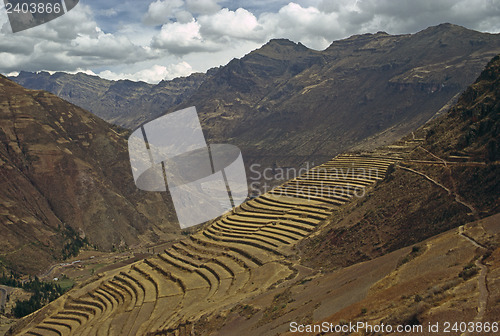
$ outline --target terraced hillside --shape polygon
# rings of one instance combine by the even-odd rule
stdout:
[[[208,224],[204,229],[177,243],[160,254],[104,275],[98,275],[88,284],[73,290],[40,311],[24,319],[11,333],[29,335],[190,335],[193,327],[192,322],[218,309],[235,306],[243,299],[260,294],[284,282],[296,279],[302,272],[301,267],[294,263],[292,249],[298,242],[324,223],[341,206],[354,197],[361,196],[366,188],[371,187],[384,178],[389,167],[399,160],[398,156],[341,155],[269,192],[246,202],[234,210]]]

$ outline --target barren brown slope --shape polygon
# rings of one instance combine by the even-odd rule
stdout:
[[[335,273],[314,279],[310,285],[304,285],[305,296],[315,288],[330,288],[329,282],[345,273],[349,276],[350,281],[339,284],[337,288],[347,297],[355,296],[358,300],[354,303],[344,301],[340,304],[332,305],[336,301],[332,298],[320,300],[315,309],[311,309],[310,313],[315,312],[308,321],[300,320],[300,315],[290,311],[288,318],[284,316],[281,321],[298,321],[319,324],[326,321],[338,326],[347,321],[352,323],[363,322],[373,325],[392,325],[393,332],[372,332],[368,329],[359,331],[353,334],[377,335],[433,335],[427,329],[429,324],[439,323],[440,333],[444,334],[445,322],[451,323],[446,334],[461,336],[462,332],[453,331],[453,325],[457,322],[473,323],[480,322],[491,327],[494,322],[498,322],[500,288],[498,279],[500,267],[498,258],[500,251],[498,243],[499,216],[496,215],[465,226],[465,235],[461,235],[461,230],[455,229],[422,242],[412,248],[397,251],[380,258],[352,266]],[[298,333],[304,335],[337,335],[346,333],[324,332]],[[380,275],[390,265],[394,268],[382,276],[370,276],[377,270]],[[476,246],[476,240],[485,244],[491,248],[490,252],[486,249]],[[407,327],[409,332],[395,332],[399,325]],[[292,298],[299,298],[303,295],[292,289],[295,294]],[[497,334],[481,332],[479,328],[473,334]],[[359,286],[363,281],[369,281],[369,286]],[[294,302],[287,311],[300,304]],[[476,264],[485,268],[484,273]],[[336,313],[326,317],[331,311]],[[288,322],[282,327],[289,327]],[[293,333],[282,333],[289,336]]]
[[[108,249],[121,247],[168,238],[167,234],[176,232],[173,218],[161,195],[139,192],[134,184],[129,167],[125,136],[122,130],[113,127],[91,114],[46,92],[27,90],[1,76],[0,83],[0,259],[2,266],[24,272],[37,273],[61,257],[64,244],[85,237],[98,248]]]
[[[500,268],[498,243],[499,217],[497,215],[465,226],[465,235],[496,249],[490,256],[482,257],[487,250],[477,247],[467,238],[461,235],[459,229],[453,229],[415,245],[392,252],[380,257],[331,272],[301,268],[302,274],[291,282],[283,284],[264,293],[247,299],[232,309],[222,309],[216,314],[200,319],[192,328],[200,335],[337,335],[430,335],[431,333],[420,332],[418,328],[439,322],[443,333],[443,322],[490,322],[495,322],[499,311],[500,285],[498,279]],[[298,325],[316,325],[320,328],[323,321],[338,327],[350,323],[364,322],[374,325],[391,325],[394,329],[399,325],[415,328],[413,333],[366,332],[362,330],[340,333],[318,332],[293,332]],[[487,268],[486,284],[478,266],[473,265],[476,260]],[[488,287],[485,297],[481,297],[483,288]],[[450,335],[461,335],[451,331]],[[483,305],[485,298],[488,304]]]
[[[498,203],[498,161],[491,161],[488,144],[498,140],[498,86],[500,63],[499,57],[494,57],[472,87],[465,91],[454,108],[448,113],[394,144],[377,150],[377,154],[402,155],[383,181],[379,181],[366,197],[344,205],[314,234],[296,245],[304,278],[290,286],[280,287],[244,301],[234,309],[224,309],[201,320],[195,327],[213,335],[253,334],[274,335],[290,331],[290,321],[307,324],[326,322],[336,325],[361,321],[377,324],[406,325],[418,328],[439,322],[443,333],[443,321],[451,322],[450,332],[456,336],[463,333],[451,330],[454,322],[490,322],[497,322],[500,305],[499,268],[498,257],[500,250]],[[470,138],[470,142],[461,143],[455,139]],[[368,333],[368,335],[386,334],[390,332]],[[429,334],[415,330],[414,334]]]

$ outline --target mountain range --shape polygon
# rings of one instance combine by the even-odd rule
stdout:
[[[474,81],[489,60],[500,52],[500,35],[481,33],[451,24],[442,24],[414,34],[392,35],[383,32],[355,36],[334,42],[325,50],[317,51],[285,39],[272,40],[260,48],[239,59],[234,59],[226,65],[206,72],[153,85],[124,80],[113,82],[82,74],[73,75],[23,72],[13,79],[27,88],[47,90],[96,114],[106,120],[127,128],[132,129],[165,113],[196,105],[208,143],[231,143],[241,148],[247,167],[257,163],[262,167],[298,167],[322,163],[339,153],[350,148],[373,148],[396,140],[411,130],[420,126],[440,111],[445,110],[468,85]]]

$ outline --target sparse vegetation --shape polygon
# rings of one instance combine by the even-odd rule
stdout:
[[[263,313],[263,316],[259,322],[259,324],[264,324],[276,319],[280,316],[284,314],[286,308],[288,303],[290,303],[294,301],[291,296],[291,292],[289,288],[286,288],[283,292],[279,293],[274,296],[273,301],[270,307],[266,308]]]
[[[301,286],[302,285],[306,283],[311,281],[313,279],[311,278],[306,278],[300,281]]]
[[[399,262],[398,267],[405,264],[410,261],[422,254],[424,249],[420,246],[416,245],[414,247],[413,245],[411,252],[406,256]]]
[[[260,311],[261,310],[251,305],[246,304],[244,305],[239,304],[237,305],[231,309],[231,312],[236,312],[240,315],[248,319],[252,318],[254,315]]]
[[[15,305],[12,311],[13,315],[17,318],[23,317],[41,308],[45,305],[61,296],[66,291],[57,284],[50,282],[42,282],[36,276],[34,279],[21,283],[14,283],[21,286],[15,286],[32,293],[32,296],[27,300],[16,301]]]
[[[467,280],[473,277],[479,272],[479,268],[473,263],[469,263],[463,267],[463,269],[459,274],[458,276],[463,279],[466,280]]]
[[[63,233],[66,243],[65,243],[62,251],[63,259],[67,259],[78,256],[80,249],[84,247],[89,245],[87,237],[82,238],[71,226],[67,225]]]

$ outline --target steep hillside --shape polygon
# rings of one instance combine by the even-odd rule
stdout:
[[[39,272],[72,250],[75,243],[86,238],[90,244],[106,250],[169,238],[167,234],[176,232],[175,219],[161,195],[138,191],[131,176],[126,145],[126,131],[111,126],[93,115],[46,92],[27,90],[4,77],[0,77],[0,232],[0,265],[23,272]]]
[[[448,113],[430,122],[395,144],[384,148],[379,151],[407,151],[405,159],[398,164],[385,181],[377,185],[374,192],[365,200],[353,204],[335,217],[330,228],[307,243],[304,259],[310,261],[311,265],[335,267],[348,265],[375,257],[430,237],[445,230],[485,216],[497,214],[500,210],[500,167],[497,160],[500,129],[500,96],[499,92],[500,74],[500,57],[496,56],[489,63],[473,85],[469,86]],[[352,255],[353,250],[358,251],[356,255]],[[358,240],[361,235],[364,241]],[[377,234],[372,234],[374,228]]]
[[[473,85],[469,86],[447,116],[428,126],[427,130],[426,145],[437,154],[450,156],[455,159],[462,159],[466,161],[486,161],[493,162],[499,160],[500,146],[499,142],[500,132],[500,56],[495,56]]]
[[[28,89],[39,89],[48,91],[78,106],[82,107],[109,122],[124,127],[133,128],[164,113],[170,107],[178,104],[189,96],[204,81],[208,74],[197,73],[184,78],[179,78],[169,81],[163,81],[156,85],[148,84],[144,82],[134,82],[127,80],[112,81],[80,73],[74,75],[63,73],[56,73],[52,75],[46,72],[35,73],[21,72],[18,76],[10,78]]]
[[[321,328],[323,322],[339,327],[360,322],[374,326],[389,325],[395,329],[399,324],[408,331],[404,335],[431,335],[445,332],[445,322],[450,323],[447,335],[463,335],[460,322],[481,324],[478,328],[498,322],[500,307],[500,234],[499,194],[500,186],[499,162],[492,159],[497,153],[490,144],[498,142],[500,56],[495,56],[474,83],[464,92],[450,111],[394,144],[377,149],[372,155],[400,157],[385,173],[385,178],[379,181],[363,198],[353,199],[333,213],[315,232],[298,243],[295,250],[297,254],[287,258],[294,264],[297,259],[299,275],[288,284],[282,284],[266,292],[243,301],[237,306],[222,309],[198,320],[190,328],[214,335],[277,335],[295,335],[299,325]],[[347,334],[317,329],[300,335],[332,335]],[[388,335],[388,331],[372,331],[368,328],[357,332],[362,335]],[[474,329],[478,335],[495,334],[499,332],[486,333],[483,329]],[[427,329],[429,324],[441,326],[432,333]],[[321,189],[328,182],[320,175],[321,185]],[[352,159],[361,154],[351,154]]]

